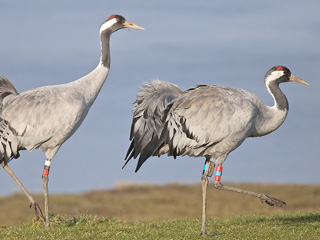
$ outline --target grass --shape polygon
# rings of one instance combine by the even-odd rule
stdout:
[[[50,232],[45,232],[43,222],[34,221],[34,213],[28,207],[28,202],[23,194],[15,194],[0,198],[0,239],[204,239],[199,236],[201,225],[201,205],[202,197],[200,184],[188,185],[173,184],[162,186],[142,186],[121,184],[110,190],[95,191],[73,195],[50,195],[50,207],[52,228]],[[213,239],[320,239],[320,185],[298,185],[236,184],[230,184],[249,190],[265,193],[287,202],[287,205],[281,208],[270,207],[249,196],[216,190],[211,186],[208,193],[207,230]],[[35,199],[42,205],[44,201],[42,195],[34,195]]]
[[[147,221],[138,221],[130,222],[117,220],[113,218],[102,218],[85,215],[71,218],[60,215],[51,217],[52,227],[49,233],[45,231],[41,222],[35,222],[22,225],[18,227],[6,227],[0,229],[0,238],[13,240],[30,239],[78,239],[76,240],[85,239],[140,239],[205,239],[199,233],[201,226],[201,221],[198,219],[182,219]],[[207,226],[209,232],[208,239],[302,239],[320,239],[320,211],[312,213],[307,212],[291,214],[267,216],[258,216],[254,215],[219,218],[209,218]]]

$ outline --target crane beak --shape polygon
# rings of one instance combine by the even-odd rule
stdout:
[[[129,28],[141,30],[143,30],[145,29],[133,23],[126,20],[123,25],[125,29],[126,28]]]
[[[289,81],[297,82],[308,86],[311,85],[298,77],[292,74],[291,75],[289,79]]]

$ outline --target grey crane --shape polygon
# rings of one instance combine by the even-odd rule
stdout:
[[[173,157],[186,155],[198,157],[203,155],[206,159],[202,175],[203,207],[202,214],[202,225],[201,234],[206,236],[206,210],[208,177],[212,176],[214,171],[215,188],[251,195],[260,198],[264,202],[270,205],[283,206],[285,202],[264,194],[252,192],[228,186],[221,185],[222,165],[229,153],[238,147],[248,137],[256,137],[268,134],[277,129],[284,121],[288,112],[288,103],[287,99],[279,87],[279,83],[292,81],[308,85],[309,84],[292,74],[289,69],[283,66],[274,66],[265,74],[265,86],[274,99],[274,107],[267,106],[256,96],[250,92],[242,89],[237,89],[216,85],[200,85],[183,92],[174,84],[156,80],[144,84],[137,96],[133,110],[133,118],[130,136],[131,144],[125,158],[124,168],[130,159],[139,157],[136,169],[136,173],[144,162],[151,156],[158,156],[166,154]]]
[[[49,214],[48,185],[48,177],[51,161],[61,146],[80,126],[100,91],[107,77],[110,67],[110,55],[109,42],[111,34],[116,31],[123,28],[130,28],[143,30],[143,28],[126,20],[123,16],[117,15],[112,15],[100,26],[101,52],[100,62],[94,70],[82,78],[66,84],[41,87],[18,93],[12,83],[7,79],[3,77],[0,78],[0,143],[1,165],[17,183],[30,201],[30,205],[34,210],[37,218],[41,217],[45,222],[45,228],[50,229]],[[10,168],[7,163],[13,158],[19,158],[19,150],[27,150],[31,151],[37,148],[38,148],[46,153],[46,159],[42,175],[45,200],[45,220],[39,205],[29,193]]]

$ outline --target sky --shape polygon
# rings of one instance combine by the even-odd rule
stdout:
[[[289,99],[290,109],[287,119],[279,129],[264,137],[247,139],[240,147],[231,153],[224,164],[222,182],[293,183],[320,184],[319,138],[320,108],[319,104],[320,28],[320,1],[262,1],[245,0],[240,2],[232,1],[193,1],[189,0],[137,1],[74,1],[44,1],[36,0],[27,2],[0,0],[0,75],[8,78],[20,92],[41,86],[66,83],[77,79],[92,71],[98,64],[100,57],[99,27],[111,14],[118,14],[143,27],[146,31],[130,30],[119,30],[111,36],[111,69],[107,80],[84,122],[73,136],[65,142],[53,159],[50,174],[49,193],[75,193],[98,189],[109,189],[120,183],[161,184],[176,182],[184,184],[200,182],[204,158],[179,157],[175,159],[166,156],[149,158],[139,171],[135,174],[136,160],[132,160],[122,169],[125,155],[130,143],[129,138],[133,103],[140,84],[153,79],[159,79],[177,84],[184,90],[200,84],[217,84],[249,90],[258,96],[268,105],[273,105],[273,100],[265,88],[263,80],[265,73],[274,65],[285,65],[296,75],[310,83],[310,87],[294,83],[281,84],[281,88]],[[21,150],[21,157],[10,162],[10,166],[29,191],[34,193],[42,192],[42,171],[46,155],[38,149],[31,152]],[[19,187],[4,170],[0,170],[0,196],[20,192]]]

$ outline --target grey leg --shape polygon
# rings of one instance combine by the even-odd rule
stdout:
[[[277,199],[271,196],[269,196],[265,194],[253,192],[237,188],[233,187],[227,186],[222,185],[220,181],[221,179],[222,171],[222,167],[221,165],[219,166],[220,165],[216,166],[215,177],[215,185],[214,185],[216,189],[221,190],[233,191],[234,192],[245,194],[259,198],[260,198],[261,202],[264,202],[271,206],[277,206],[281,207],[286,204],[284,201]]]
[[[202,180],[202,189],[203,199],[202,222],[201,235],[207,235],[206,228],[206,212],[207,194],[207,189],[209,181],[208,182],[208,177],[211,177],[213,174],[214,167],[214,163],[210,161],[210,158],[206,158],[201,180]]]
[[[12,177],[22,190],[25,194],[29,200],[30,202],[30,203],[29,207],[34,209],[37,219],[38,221],[40,216],[44,221],[44,217],[42,213],[41,209],[39,205],[28,192],[27,190],[20,181],[8,165],[5,161],[4,159],[1,163],[2,166],[7,173]]]
[[[267,204],[271,206],[276,206],[281,207],[286,204],[284,201],[280,200],[268,195],[262,193],[258,193],[245,190],[233,187],[222,185],[220,181],[215,181],[215,188],[219,190],[224,190],[231,191],[243,194],[245,194],[259,198],[260,198],[261,202],[265,202]]]
[[[203,200],[202,217],[202,222],[201,235],[207,235],[206,230],[206,208],[207,196],[208,178],[204,173],[202,176],[202,190]]]
[[[49,176],[48,178],[51,162],[51,160],[47,160],[44,167],[42,177],[44,193],[45,201],[45,216],[46,220],[45,221],[45,228],[46,230],[50,230],[49,210],[49,201],[48,186]]]

